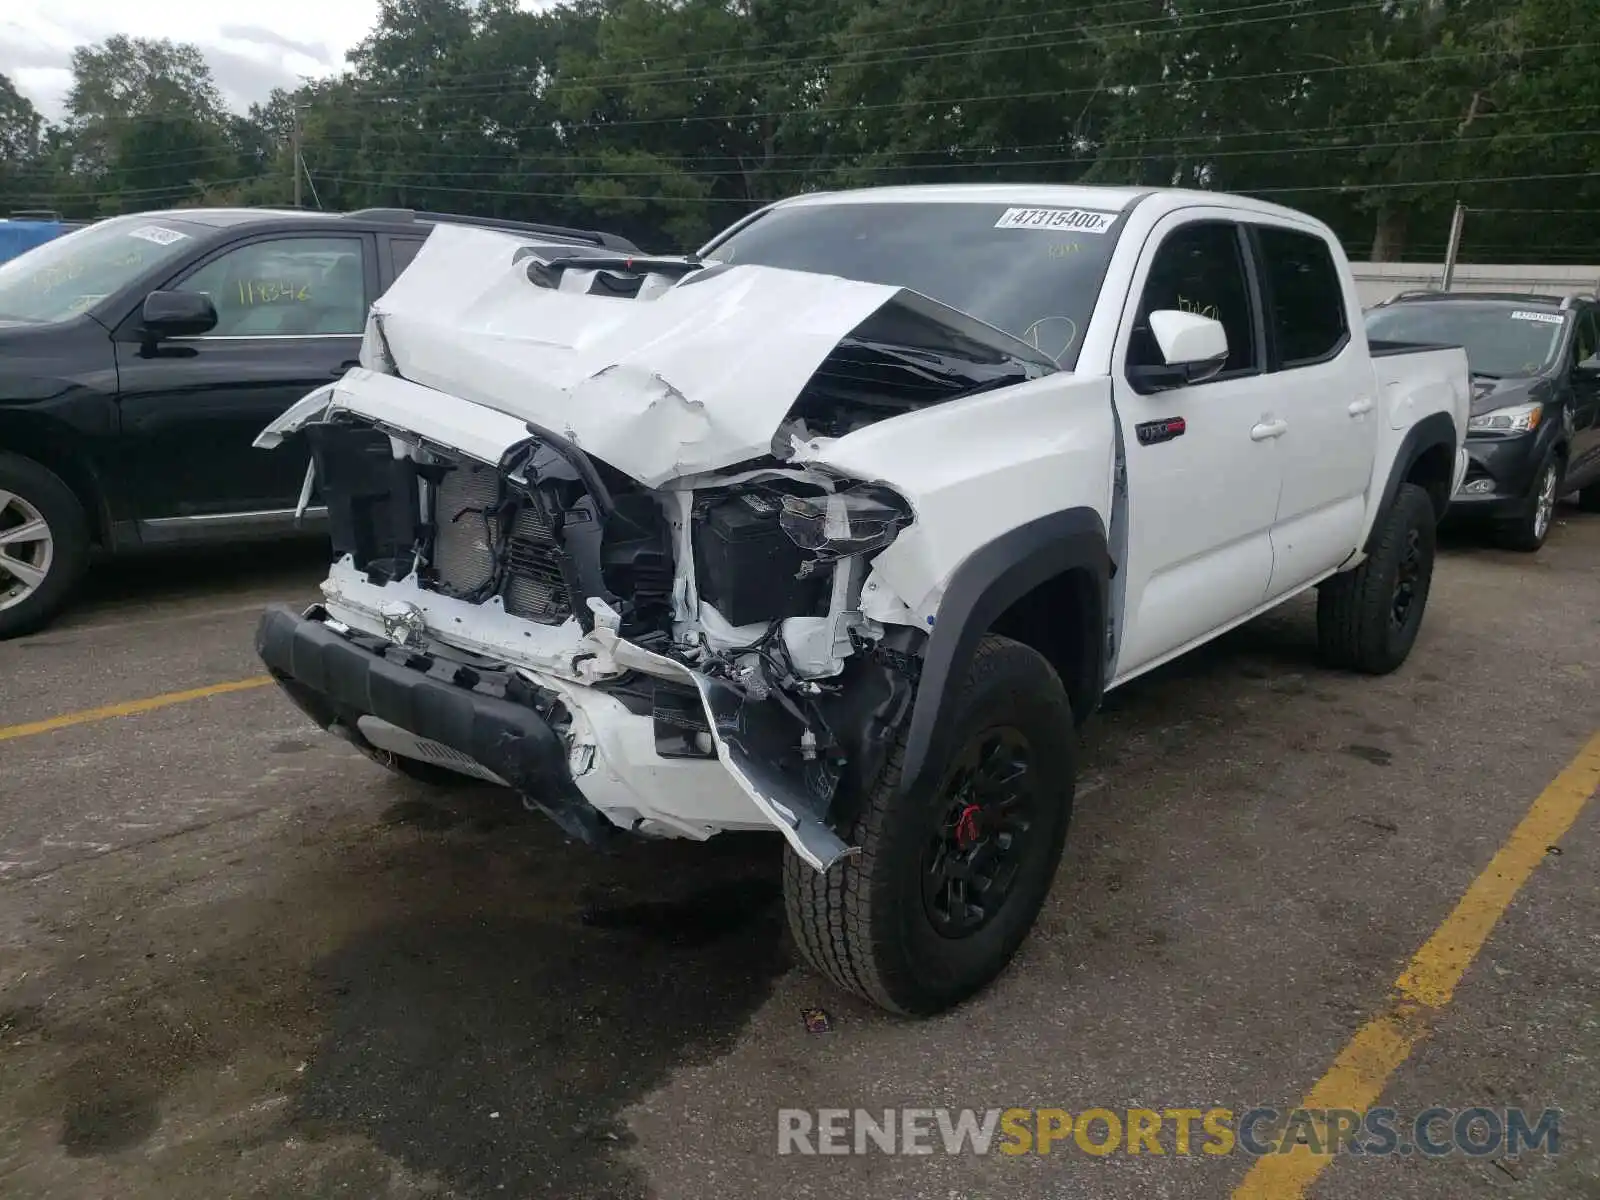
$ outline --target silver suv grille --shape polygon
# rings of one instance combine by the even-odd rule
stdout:
[[[434,507],[436,527],[433,564],[438,581],[459,595],[483,589],[493,577],[493,548],[500,540],[500,523],[493,510],[499,497],[499,475],[494,468],[479,464],[463,464],[446,474],[437,490]],[[559,567],[559,553],[551,529],[531,503],[516,513],[506,545],[507,573],[501,595],[506,610],[516,616],[557,624],[571,615],[571,603]]]

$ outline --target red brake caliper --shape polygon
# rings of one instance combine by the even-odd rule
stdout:
[[[979,805],[974,803],[965,806],[957,818],[954,831],[958,848],[965,849],[977,841],[980,835],[978,824]]]

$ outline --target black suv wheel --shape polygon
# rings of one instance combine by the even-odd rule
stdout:
[[[1504,548],[1527,553],[1537,552],[1546,540],[1554,519],[1555,508],[1562,491],[1563,464],[1559,456],[1552,455],[1543,464],[1535,477],[1528,511],[1518,518],[1498,524],[1496,528],[1497,539]]]
[[[932,797],[912,798],[899,789],[905,745],[899,745],[844,838],[862,851],[820,874],[789,850],[783,878],[790,929],[805,960],[840,986],[898,1014],[927,1015],[949,1008],[975,993],[1004,969],[1032,927],[1050,888],[1063,847],[1074,785],[1074,728],[1068,698],[1052,667],[1032,649],[1003,637],[985,637],[957,694],[950,765]]]

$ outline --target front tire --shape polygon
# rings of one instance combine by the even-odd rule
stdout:
[[[893,1012],[921,1016],[944,1011],[974,994],[1003,971],[1035,923],[1060,861],[1074,788],[1074,726],[1068,697],[1054,670],[1038,652],[1004,637],[985,636],[953,701],[950,766],[933,795],[915,798],[901,791],[905,731],[843,837],[861,851],[820,874],[786,847],[784,888],[789,927],[801,954],[810,965],[839,986]]]
[[[1496,529],[1498,543],[1508,549],[1525,553],[1537,552],[1543,545],[1553,524],[1556,504],[1561,492],[1563,465],[1559,457],[1552,455],[1542,466],[1536,475],[1529,509],[1527,513],[1513,520],[1499,524]]]
[[[88,565],[90,534],[85,510],[71,489],[58,476],[31,460],[0,451],[0,639],[19,636],[39,628],[64,607]]]
[[[1355,570],[1330,577],[1318,590],[1317,618],[1319,650],[1328,665],[1369,674],[1387,674],[1404,663],[1418,635],[1430,588],[1435,556],[1436,515],[1427,492],[1415,484],[1402,484],[1387,512],[1380,517],[1371,553]]]

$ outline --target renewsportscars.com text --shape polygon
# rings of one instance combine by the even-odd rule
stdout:
[[[1206,1156],[1287,1154],[1300,1148],[1318,1155],[1343,1154],[1373,1156],[1516,1155],[1525,1152],[1560,1153],[1560,1109],[1546,1109],[1534,1114],[1518,1108],[1432,1107],[1407,1118],[1391,1107],[1358,1110],[1255,1107],[1241,1112],[1226,1108],[1106,1109],[1012,1108],[783,1109],[778,1112],[778,1154],[906,1154],[1046,1155],[1053,1153]]]

